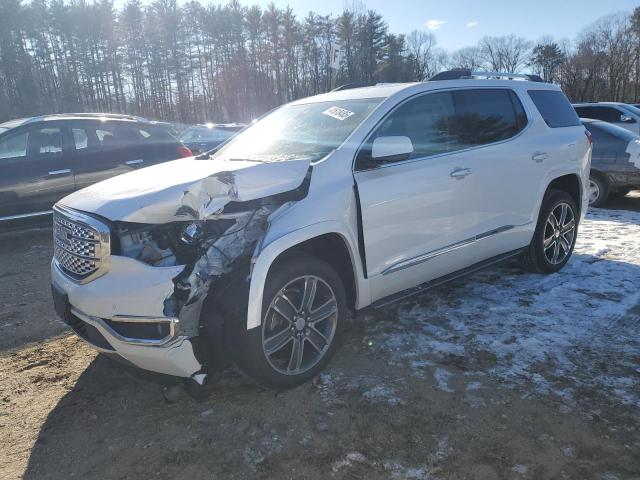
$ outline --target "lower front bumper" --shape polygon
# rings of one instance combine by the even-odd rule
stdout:
[[[55,266],[52,270],[52,291],[56,311],[61,318],[77,335],[94,348],[105,353],[116,354],[137,367],[154,372],[181,377],[191,377],[202,370],[202,366],[196,358],[190,338],[179,334],[178,320],[165,317],[131,317],[113,316],[109,318],[103,318],[86,312],[71,303],[69,292],[65,287],[67,283],[59,270]],[[127,329],[141,331],[139,327],[144,325],[152,327],[157,325],[160,335],[156,338],[130,338],[122,334]]]

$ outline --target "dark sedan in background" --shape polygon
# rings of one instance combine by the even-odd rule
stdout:
[[[602,121],[587,119],[581,119],[583,124],[592,135],[593,143],[593,148],[590,181],[590,193],[589,204],[597,207],[605,203],[609,195],[624,196],[631,190],[640,189],[640,137],[621,127]]]
[[[191,155],[191,151],[162,127],[139,117],[111,114],[57,114],[14,120],[0,124],[0,226],[23,219],[48,215],[54,203],[73,191],[113,176],[146,166]]]
[[[211,150],[235,135],[247,125],[237,123],[225,124],[220,124],[208,123],[190,127],[183,131],[179,138],[194,154],[199,154]]]

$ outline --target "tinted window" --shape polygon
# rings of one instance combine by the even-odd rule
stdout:
[[[573,107],[580,118],[592,118],[591,113],[591,109],[590,107],[582,106]]]
[[[518,98],[513,98],[520,109],[517,113],[509,91],[500,89],[476,89],[452,92],[456,109],[455,119],[451,123],[451,134],[461,146],[485,145],[510,138],[520,131],[526,123],[526,117]]]
[[[521,103],[509,89],[471,89],[448,92],[433,93],[422,95],[403,104],[390,114],[373,133],[358,156],[358,168],[367,168],[371,166],[370,150],[374,140],[379,137],[388,136],[405,136],[410,138],[414,149],[408,158],[419,158],[491,143],[507,139],[515,135],[526,126],[527,118]],[[398,159],[381,159],[374,162],[390,162]]]
[[[581,124],[575,111],[562,91],[552,90],[529,90],[528,93],[547,125],[552,128],[566,127],[571,126],[577,126]]]
[[[625,113],[615,108],[610,107],[590,106],[589,109],[589,118],[605,121],[605,122],[618,123],[620,122],[620,116]]]
[[[455,119],[455,109],[452,95],[448,92],[424,95],[403,104],[384,120],[370,140],[372,143],[375,138],[386,136],[407,136],[412,140],[414,151],[409,158],[417,158],[456,150],[465,147],[456,144],[455,139],[451,137],[451,125]]]

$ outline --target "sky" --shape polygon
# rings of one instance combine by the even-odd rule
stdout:
[[[534,41],[545,35],[551,35],[557,39],[573,39],[582,29],[602,16],[624,11],[630,12],[640,4],[639,0],[537,0],[533,1],[513,0],[366,0],[361,2],[367,8],[376,10],[383,15],[393,33],[407,33],[416,29],[430,30],[434,33],[441,48],[452,50],[475,44],[485,35],[496,36],[515,34]],[[354,2],[344,0],[239,0],[244,5],[260,4],[264,8],[273,1],[278,8],[290,5],[299,17],[304,17],[311,10],[319,14],[340,13],[344,7]]]

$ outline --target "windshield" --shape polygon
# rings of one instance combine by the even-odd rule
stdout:
[[[228,139],[236,133],[234,130],[211,127],[212,128],[204,127],[198,127],[196,128],[190,128],[183,132],[179,139],[183,142],[209,142],[222,141]]]
[[[314,161],[322,158],[341,145],[354,130],[383,99],[374,97],[373,99],[356,99],[283,106],[248,128],[215,154],[214,158],[219,159],[264,161],[265,162],[309,158]]]

